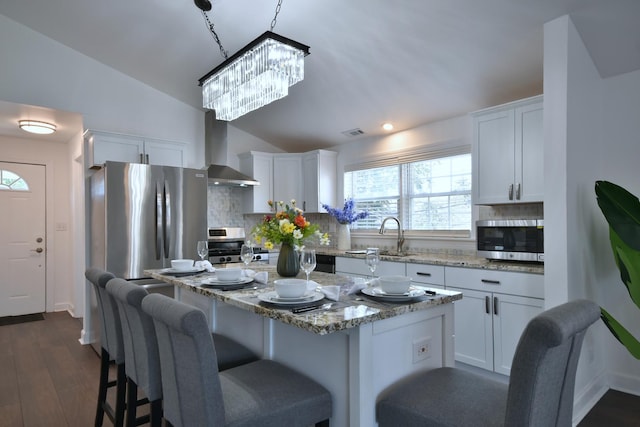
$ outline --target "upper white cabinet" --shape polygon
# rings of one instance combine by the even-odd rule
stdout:
[[[93,131],[86,131],[85,136],[87,152],[87,166],[91,168],[100,167],[107,161],[116,161],[132,163],[141,163],[158,165],[182,167],[184,154],[185,144],[181,143],[105,132]]]
[[[267,201],[274,200],[273,191],[273,170],[274,166],[273,159],[273,154],[253,151],[245,153],[239,155],[239,168],[241,172],[257,180],[260,184],[244,191],[243,195],[244,213],[262,213],[269,212],[269,207]]]
[[[321,204],[326,204],[333,207],[336,203],[337,152],[325,150],[316,150],[302,155],[302,165],[304,190],[302,195],[303,204],[302,209],[306,212],[312,213],[325,212]]]
[[[296,206],[307,212],[323,212],[322,203],[335,205],[336,167],[336,159],[337,153],[325,150],[317,150],[312,152],[302,153],[268,153],[252,151],[239,155],[239,170],[259,181],[260,185],[247,190],[244,195],[244,213],[264,213],[269,211],[267,200],[280,201],[289,203],[291,199],[296,199]]]
[[[544,194],[543,157],[543,109],[542,96],[538,96],[473,113],[473,155],[474,161],[473,174],[474,204],[498,204],[542,202]]]

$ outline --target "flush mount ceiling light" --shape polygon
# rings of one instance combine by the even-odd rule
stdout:
[[[393,124],[389,123],[384,123],[382,126],[382,127],[385,131],[389,131],[393,130],[394,127]]]
[[[19,120],[19,127],[23,130],[31,133],[40,134],[50,134],[56,131],[56,125],[49,123],[40,121],[28,120]]]
[[[278,1],[275,15],[271,23],[271,29],[260,36],[229,58],[206,12],[208,0],[193,0],[201,10],[210,31],[226,61],[198,80],[203,89],[203,108],[216,110],[216,119],[230,121],[281,98],[287,96],[289,87],[304,79],[304,57],[309,54],[310,47],[272,32],[283,0]]]

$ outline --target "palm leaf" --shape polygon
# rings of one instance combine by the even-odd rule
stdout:
[[[625,244],[623,240],[618,236],[612,228],[610,228],[610,239],[616,263],[620,271],[622,281],[626,288],[633,302],[640,308],[640,251],[634,250]]]
[[[607,327],[618,341],[625,346],[631,355],[640,360],[640,342],[632,335],[603,308],[601,308],[601,318]]]

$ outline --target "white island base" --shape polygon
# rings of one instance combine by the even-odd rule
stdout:
[[[375,426],[375,403],[379,395],[385,388],[399,380],[416,372],[454,364],[453,334],[454,309],[452,303],[441,304],[393,317],[362,324],[351,328],[322,335],[260,315],[176,286],[176,298],[202,309],[207,314],[212,330],[229,336],[246,345],[264,358],[280,362],[316,380],[331,392],[333,401],[332,427],[342,427]],[[323,315],[320,310],[306,315],[311,323]],[[359,308],[355,306],[344,310]]]

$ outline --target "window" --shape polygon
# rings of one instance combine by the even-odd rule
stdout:
[[[6,170],[0,169],[0,190],[26,191],[30,190],[25,180],[13,172]]]
[[[353,196],[357,210],[366,210],[370,212],[370,217],[352,224],[353,229],[378,229],[384,217],[391,216],[399,218],[405,230],[419,231],[428,234],[460,234],[469,235],[472,225],[471,182],[471,155],[467,147],[460,149],[400,157],[395,159],[351,166],[344,175],[344,193],[346,198]],[[394,222],[388,224],[393,227]]]

